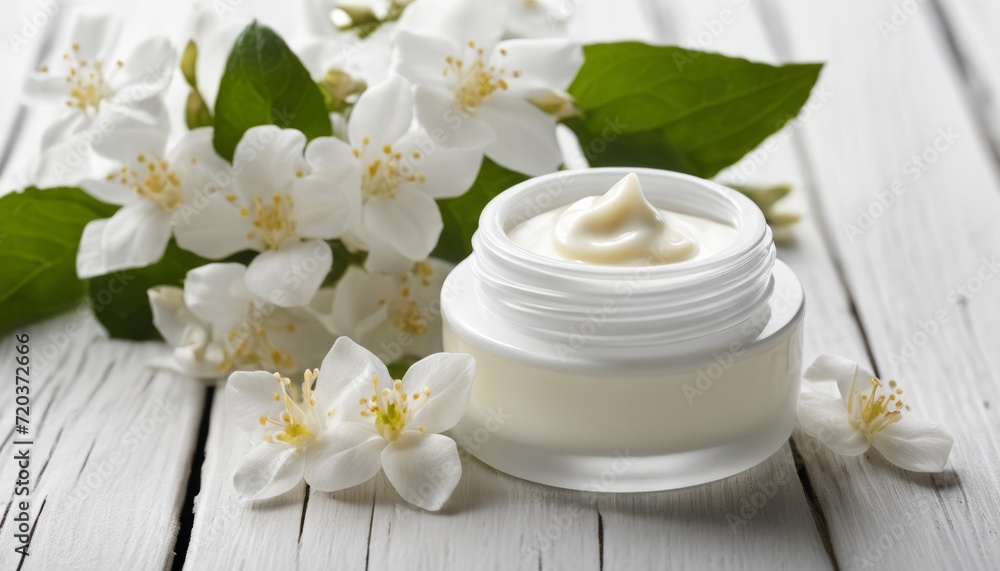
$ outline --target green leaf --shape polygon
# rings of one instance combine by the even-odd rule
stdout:
[[[593,166],[651,166],[678,170],[708,178],[737,161],[796,115],[808,97],[821,69],[822,64],[793,64],[774,66],[716,54],[665,46],[652,46],[637,42],[588,45],[584,49],[585,61],[569,90],[584,114],[583,121],[568,122],[583,142],[585,153]]]
[[[162,259],[154,264],[141,269],[131,269],[93,278],[89,281],[89,295],[94,313],[113,338],[136,340],[152,340],[160,337],[152,322],[152,314],[148,300],[147,289],[160,285],[170,285],[182,287],[185,275],[190,270],[210,262],[190,252],[181,249],[171,240]]]
[[[444,223],[444,227],[437,246],[431,255],[456,264],[472,253],[471,239],[478,226],[479,217],[483,209],[490,200],[504,190],[527,179],[527,176],[504,168],[485,158],[476,179],[469,191],[457,198],[438,200]]]
[[[98,201],[77,188],[62,187],[43,189],[31,187],[20,193],[13,193],[0,197],[0,267],[4,268],[0,275],[0,331],[6,331],[18,325],[60,313],[78,303],[86,294],[86,284],[77,279],[75,264],[78,245],[83,229],[90,220],[110,217],[117,208]]]
[[[310,140],[316,137],[332,135],[332,126],[326,109],[323,95],[304,66],[278,35],[271,29],[253,22],[238,37],[229,56],[215,105],[215,128],[213,144],[217,152],[226,159],[232,161],[236,146],[245,131],[254,126],[271,124],[301,130]]]

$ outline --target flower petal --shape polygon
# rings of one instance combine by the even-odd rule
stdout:
[[[391,376],[383,363],[370,352],[347,337],[339,337],[323,361],[317,381],[314,396],[319,406],[331,403],[337,412],[334,419],[344,419],[360,423],[364,419],[358,414],[351,414],[346,411],[353,410],[360,412],[358,401],[362,396],[367,397],[372,391],[373,377],[377,377],[382,382],[390,382]],[[329,407],[320,406],[321,411]]]
[[[306,369],[318,368],[336,338],[319,319],[316,313],[308,307],[295,307],[291,308],[274,308],[273,312],[264,321],[263,325],[273,346],[290,351],[294,360],[294,370],[290,369],[280,372],[290,377]]]
[[[139,154],[153,155],[149,158],[165,158],[165,150],[169,132],[165,129],[156,126],[131,125],[117,128],[113,131],[113,136],[103,137],[94,147],[95,152],[122,165],[139,166],[137,159]]]
[[[164,338],[175,349],[170,356],[154,360],[151,367],[164,368],[197,378],[218,378],[224,376],[225,371],[220,371],[215,365],[205,360],[204,356],[209,343],[209,326],[193,315],[183,302],[183,289],[171,286],[156,286],[147,290],[154,325]]]
[[[305,473],[305,479],[310,486],[320,491],[331,492],[342,490],[366,482],[378,473],[381,467],[381,453],[387,442],[369,426],[355,423],[341,423],[321,434],[318,440],[306,448],[307,458]]]
[[[415,94],[416,114],[421,124],[442,146],[468,149],[483,148],[496,140],[497,136],[492,127],[477,115],[456,107],[455,95],[442,87],[428,84],[417,84]]]
[[[491,62],[502,62],[505,68],[519,71],[519,77],[508,80],[509,86],[508,95],[525,97],[547,89],[565,90],[573,80],[583,62],[583,51],[579,42],[566,39],[516,39],[502,42],[495,47]],[[506,56],[502,55],[501,50],[506,51]]]
[[[415,413],[411,420],[412,427],[423,426],[428,433],[440,433],[453,427],[460,420],[466,409],[470,400],[475,369],[475,359],[470,355],[459,353],[438,353],[424,358],[411,366],[402,379],[404,391],[423,394],[425,388],[429,389],[430,397],[420,396],[427,399]]]
[[[55,103],[64,104],[68,97],[67,84],[63,75],[55,73],[51,70],[45,72],[33,72],[28,74],[23,85],[21,100],[24,105],[49,105]],[[74,112],[69,113],[73,115],[82,115]]]
[[[461,461],[455,442],[451,438],[438,434],[424,434],[413,432],[406,432],[402,437],[385,448],[382,453],[382,466],[390,482],[403,499],[421,508],[432,511],[438,511],[450,497],[460,479],[462,471]]]
[[[117,181],[97,180],[89,180],[80,182],[81,188],[93,197],[105,203],[121,206],[137,202],[142,199],[133,189]]]
[[[334,294],[332,318],[335,330],[342,334],[357,338],[359,326],[368,318],[386,306],[388,301],[396,295],[397,283],[391,276],[377,273],[369,273],[358,267],[351,264],[337,283]]]
[[[162,258],[171,234],[170,215],[151,201],[142,200],[122,207],[109,219],[91,221],[85,228],[80,241],[77,259],[77,272],[81,280],[124,269],[146,267]]]
[[[320,137],[311,141],[305,149],[305,158],[315,175],[321,175],[333,184],[343,187],[345,192],[349,189],[360,189],[360,166],[351,149],[350,145],[335,137]]]
[[[944,469],[954,442],[954,437],[938,424],[916,419],[903,418],[903,419],[885,428],[874,436],[872,445],[885,459],[899,467],[911,471],[936,473]]]
[[[284,400],[274,400],[274,394],[281,394],[281,388],[277,379],[272,373],[265,371],[254,371],[252,372],[235,372],[230,375],[225,387],[226,408],[237,426],[256,438],[261,432],[262,426],[260,422],[260,417],[275,416],[285,409]]]
[[[321,240],[312,240],[302,241],[296,238],[289,238],[276,250],[268,250],[255,257],[248,267],[246,274],[246,284],[249,290],[258,297],[269,301],[281,307],[308,306],[332,267],[332,251],[329,244]]]
[[[174,214],[174,232],[177,242],[180,247],[210,259],[220,259],[243,250],[262,250],[266,248],[259,232],[250,235],[255,229],[249,218],[240,214],[240,207],[226,199],[225,191],[210,188],[205,192],[185,192],[179,209]]]
[[[122,69],[111,78],[110,87],[116,90],[115,100],[126,104],[151,98],[162,92],[170,84],[177,62],[177,53],[165,37],[151,37],[139,44],[125,60]]]
[[[241,460],[234,475],[234,486],[241,497],[249,499],[269,498],[282,494],[294,488],[302,479],[305,465],[304,456],[297,448],[280,444],[262,443],[254,446]]]
[[[295,129],[282,129],[273,125],[264,125],[250,128],[246,131],[237,145],[233,159],[234,189],[245,205],[252,205],[254,197],[259,196],[269,199],[275,193],[286,194],[299,171],[305,169],[307,165],[303,153],[306,146],[306,137],[302,132]]]
[[[443,221],[436,202],[428,195],[414,189],[398,188],[394,198],[384,197],[372,197],[363,206],[363,223],[371,231],[380,230],[379,237],[394,249],[408,258],[418,260],[427,258],[436,245],[443,227]]]
[[[76,51],[76,57],[83,60],[105,59],[111,53],[119,38],[122,26],[122,22],[108,13],[87,9],[78,12],[70,34],[71,44],[79,47]]]
[[[340,236],[356,223],[355,218],[360,217],[360,190],[356,188],[343,188],[324,176],[310,175],[294,181],[294,213],[298,235],[308,238],[332,239]]]
[[[228,193],[231,182],[231,166],[215,152],[212,141],[214,130],[209,127],[201,127],[185,133],[170,150],[167,158],[173,169],[179,176],[183,191],[183,202],[185,206],[197,210],[203,207],[205,202],[213,198],[221,199]],[[228,216],[233,216],[239,209],[234,205],[230,204]]]
[[[386,145],[394,145],[410,128],[413,118],[413,99],[410,86],[402,77],[393,76],[377,85],[369,88],[360,96],[351,113],[348,127],[349,141],[354,148],[361,149],[366,138],[371,146],[379,152]]]
[[[424,32],[416,33],[410,30],[399,29],[396,33],[394,39],[395,71],[415,85],[428,84],[443,87],[444,83],[443,71],[447,66],[446,58],[459,56],[460,48],[458,43],[446,38]]]
[[[483,153],[481,149],[467,149],[447,148],[437,144],[425,131],[419,130],[405,136],[396,145],[407,159],[409,168],[423,175],[422,180],[413,182],[404,182],[399,186],[407,188],[417,188],[435,199],[456,197],[466,193],[474,182],[481,167]],[[415,151],[419,156],[414,156]]]
[[[187,306],[197,317],[221,328],[227,328],[247,313],[248,305],[254,297],[245,286],[246,267],[238,263],[212,263],[193,269],[187,273],[184,285],[184,299]]]
[[[803,378],[812,381],[835,381],[843,398],[848,399],[855,376],[857,376],[859,388],[865,389],[869,387],[867,379],[874,377],[872,373],[858,364],[848,359],[833,355],[823,354],[818,356],[803,374]]]
[[[811,392],[804,392],[799,396],[798,411],[798,419],[803,430],[819,440],[833,451],[846,456],[856,456],[865,452],[869,447],[869,443],[864,433],[856,429],[851,425],[845,403],[842,399],[833,396]]]
[[[486,147],[485,154],[500,165],[518,172],[534,176],[554,172],[563,161],[556,137],[556,124],[554,119],[527,101],[511,97],[493,97],[480,109],[479,114],[495,133],[498,138]]]
[[[42,134],[41,143],[41,149],[44,151],[52,148],[61,143],[64,143],[74,135],[86,129],[93,122],[84,113],[76,112],[71,112],[62,116],[47,126]]]
[[[489,50],[500,39],[504,28],[503,23],[507,21],[509,5],[507,1],[485,2],[478,0],[423,0],[407,9],[400,20],[400,28],[406,30],[417,30],[422,32],[442,34],[463,44],[468,41],[473,41],[485,50]]]
[[[396,251],[396,249],[374,236],[368,235],[364,240],[368,250],[368,256],[365,260],[365,272],[379,272],[389,274],[400,274],[404,272],[413,265],[414,260],[403,255]]]
[[[200,322],[186,306],[183,299],[183,289],[175,286],[156,286],[149,289],[147,293],[152,311],[154,325],[164,338],[165,342],[173,347],[181,346],[185,341],[185,335],[190,325]]]

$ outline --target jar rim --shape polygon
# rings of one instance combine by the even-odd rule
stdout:
[[[536,177],[503,191],[484,208],[473,242],[472,270],[482,306],[530,336],[557,342],[581,323],[589,321],[595,308],[610,307],[598,330],[590,334],[594,345],[613,351],[627,345],[661,347],[702,339],[729,340],[741,324],[766,311],[773,286],[773,269],[776,256],[770,230],[760,209],[747,197],[722,185],[686,174],[653,169],[616,167],[564,171]],[[555,259],[525,249],[512,240],[507,231],[529,218],[587,196],[600,195],[627,174],[637,173],[650,204],[731,224],[738,231],[733,243],[719,252],[704,258],[654,266],[594,265]],[[740,334],[740,340],[749,340],[750,333]]]
[[[532,178],[509,188],[498,195],[485,207],[480,217],[478,235],[491,247],[514,253],[533,265],[539,264],[569,273],[598,278],[616,278],[640,268],[658,276],[680,276],[713,268],[736,256],[764,240],[770,241],[770,230],[759,207],[743,194],[718,183],[686,174],[658,169],[634,167],[601,167],[584,169],[560,171]],[[516,209],[533,200],[537,200],[534,215],[567,205],[580,198],[600,195],[630,172],[637,174],[648,199],[653,206],[708,218],[735,227],[738,235],[729,246],[705,258],[648,266],[621,266],[597,264],[586,264],[549,257],[530,250],[514,242],[507,232],[531,216],[523,216],[512,220]],[[712,194],[718,205],[723,205],[729,218],[719,217],[720,212],[696,211],[703,203],[677,203],[677,197],[663,193],[659,184],[665,181],[695,187]],[[593,192],[575,190],[571,186],[576,179],[584,176],[592,180]],[[554,199],[548,204],[539,204],[535,195],[541,193]]]

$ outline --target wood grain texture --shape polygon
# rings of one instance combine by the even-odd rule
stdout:
[[[171,563],[204,391],[198,382],[146,368],[147,361],[166,352],[162,344],[109,341],[91,316],[72,315],[23,329],[30,334],[32,403],[30,413],[31,503],[32,525],[29,556],[23,560],[23,569],[96,569],[113,562],[123,568],[163,568]],[[9,507],[17,474],[14,453],[26,447],[15,445],[13,391],[12,382],[0,397],[0,425],[5,429],[0,456],[0,496]],[[22,565],[21,556],[14,552],[14,505],[0,527],[0,569],[14,569]],[[0,342],[0,363],[13,364],[14,342],[12,334]]]
[[[850,460],[817,453],[807,465],[842,568],[989,568],[1000,558],[998,535],[997,415],[988,408],[999,397],[998,369],[996,317],[1000,314],[1000,282],[991,280],[990,260],[1000,243],[1000,187],[986,142],[979,136],[932,10],[920,8],[892,35],[884,37],[877,26],[892,10],[891,3],[849,2],[834,6],[821,2],[775,1],[766,3],[766,15],[786,58],[828,60],[820,83],[834,94],[828,107],[798,130],[820,213],[858,313],[879,375],[902,380],[915,413],[944,421],[957,438],[949,466],[942,475],[911,474],[889,466],[874,453]]]
[[[996,34],[1000,27],[1000,4],[989,0],[938,0],[926,8],[936,10],[941,17],[943,29],[954,52],[954,61],[966,84],[968,97],[979,120],[978,125],[990,143],[995,157],[1000,157],[1000,67],[996,63],[996,55],[1000,49],[1000,37]],[[896,27],[889,18],[890,27],[883,27],[887,35],[895,34]]]
[[[195,517],[185,568],[193,569],[279,568],[295,561],[299,543],[300,528],[304,509],[305,483],[277,498],[255,502],[245,502],[238,497],[232,483],[233,472],[237,462],[250,447],[245,434],[231,422],[225,410],[224,392],[221,388],[216,390],[211,413],[211,421],[201,477],[201,486],[194,505]]]
[[[1000,250],[1000,184],[984,132],[995,138],[996,127],[977,128],[969,101],[992,114],[993,73],[988,56],[996,9],[980,1],[942,0],[976,97],[967,97],[933,10],[924,5],[887,36],[878,21],[891,17],[894,3],[856,0],[835,6],[812,0],[772,0],[763,4],[718,0],[710,2],[647,3],[625,12],[641,19],[632,26],[622,20],[600,33],[628,34],[761,60],[830,61],[820,85],[829,95],[802,121],[720,176],[723,180],[754,183],[792,182],[800,189],[786,207],[806,216],[779,254],[801,276],[807,295],[805,362],[821,352],[833,352],[875,365],[881,374],[901,378],[917,410],[947,422],[958,438],[948,472],[935,476],[909,474],[890,467],[875,454],[850,460],[834,455],[803,434],[760,467],[700,488],[662,493],[619,495],[575,493],[523,482],[466,457],[462,481],[442,513],[425,513],[403,502],[382,475],[361,486],[332,495],[301,487],[276,499],[248,503],[234,496],[231,473],[249,444],[227,417],[221,390],[214,396],[186,569],[285,567],[355,569],[612,569],[651,568],[821,569],[826,568],[987,568],[999,558],[998,417],[990,407],[1000,406],[999,332],[1000,280],[976,276]],[[33,379],[39,432],[34,451],[36,527],[27,569],[160,568],[170,565],[204,392],[197,382],[145,371],[141,365],[163,347],[105,341],[93,321],[69,316],[32,327],[33,338],[49,343],[74,322],[81,327]],[[181,27],[188,5],[122,5],[122,16],[169,32]],[[899,178],[907,189],[857,237],[845,230]],[[294,11],[251,1],[239,4],[226,18],[283,18],[284,33],[294,29]],[[914,181],[907,160],[933,146],[941,128],[959,135]],[[29,115],[10,165],[28,160],[44,117]],[[0,498],[10,498],[13,479],[9,434],[0,450]],[[18,564],[6,521],[0,527],[0,568],[15,568]],[[0,428],[14,424],[10,393],[0,394]],[[923,342],[919,332],[942,311],[948,318]],[[0,341],[0,362],[11,362],[10,338]],[[709,25],[726,10],[732,13],[717,35]],[[136,24],[125,41],[134,41],[146,27]],[[181,102],[184,90],[175,83],[170,99]],[[903,359],[908,343],[922,346]]]
[[[8,83],[0,92],[0,174],[10,162],[14,146],[18,139],[27,110],[22,104],[21,85],[28,72],[39,67],[41,55],[46,52],[63,15],[63,5],[57,2],[43,5],[33,2],[13,2],[4,6],[4,16],[0,21],[0,68]],[[0,186],[0,195],[5,190]]]

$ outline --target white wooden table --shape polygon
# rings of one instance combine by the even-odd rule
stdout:
[[[768,61],[827,61],[827,66],[804,117],[721,178],[733,180],[745,172],[750,183],[792,182],[797,189],[790,209],[804,213],[794,241],[778,251],[805,283],[808,301],[805,359],[830,351],[871,365],[879,376],[904,379],[914,406],[947,423],[957,439],[948,468],[942,474],[920,475],[897,470],[873,454],[851,459],[835,456],[801,433],[765,463],[736,477],[690,490],[628,495],[583,494],[515,480],[470,458],[453,498],[441,513],[425,513],[404,503],[382,477],[337,494],[313,493],[304,486],[273,500],[247,504],[235,497],[230,477],[247,444],[226,417],[220,389],[142,367],[147,358],[166,352],[161,344],[111,341],[91,319],[75,314],[28,327],[34,355],[53,355],[34,369],[31,556],[23,558],[13,551],[14,425],[12,334],[0,342],[0,361],[8,370],[0,397],[0,499],[7,508],[0,520],[0,569],[292,568],[315,569],[636,569],[650,568],[829,569],[997,569],[1000,561],[1000,282],[990,264],[1000,263],[1000,5],[994,0],[732,0],[649,2],[606,7],[621,19],[596,18],[593,39],[629,35]],[[38,65],[69,20],[72,1],[17,52],[0,45],[3,85],[0,95],[0,189],[23,186],[22,169],[35,151],[44,119],[17,105],[18,87],[25,71]],[[153,29],[181,38],[189,1],[155,2],[106,2],[129,22],[124,40],[134,42]],[[272,8],[231,0],[233,19],[256,14],[285,33],[298,23],[288,2]],[[1,25],[4,38],[40,9],[39,2],[5,2]],[[905,189],[887,208],[874,207],[898,179]],[[922,322],[944,321],[931,336],[921,333]],[[601,0],[587,0],[581,9],[600,11]],[[178,104],[184,93],[178,82],[171,95]]]

